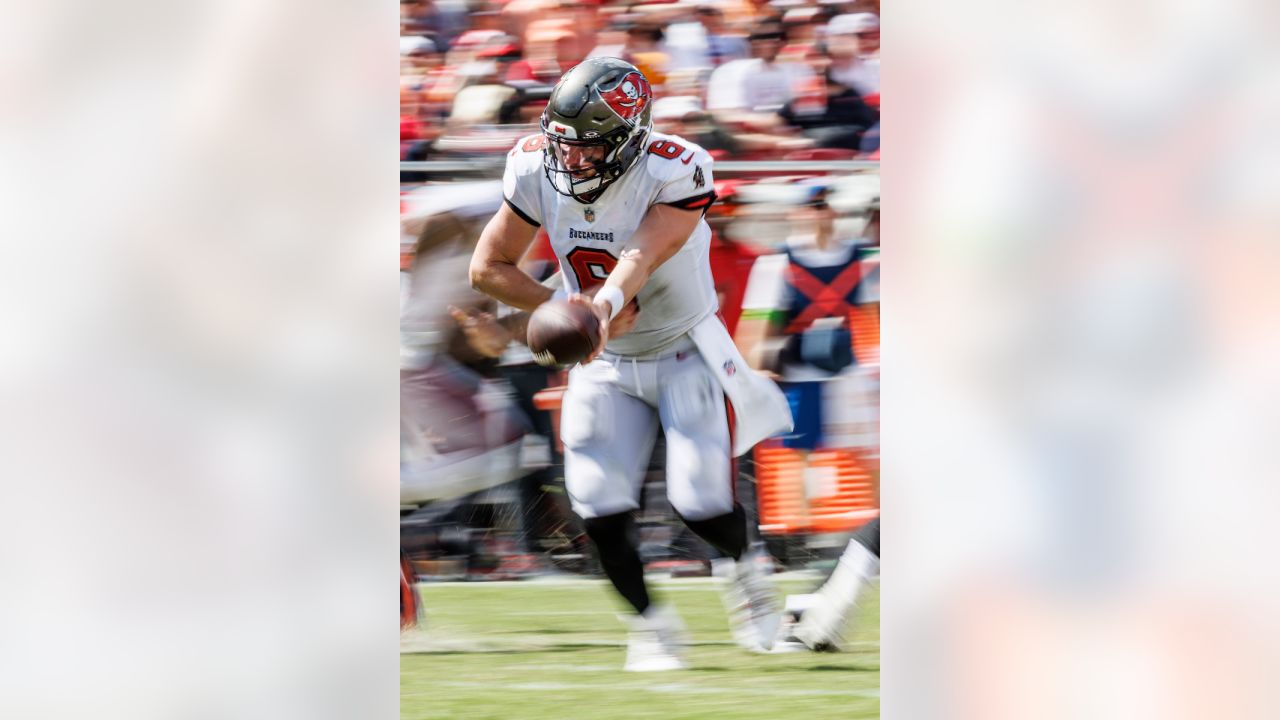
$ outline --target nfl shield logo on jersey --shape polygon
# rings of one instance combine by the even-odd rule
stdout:
[[[592,208],[589,207],[584,209],[584,217],[587,222],[593,222],[595,214]]]
[[[735,375],[736,371],[736,366],[732,360],[726,360],[723,366],[724,371],[726,375],[731,377]]]

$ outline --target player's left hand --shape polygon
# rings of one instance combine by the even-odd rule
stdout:
[[[492,358],[501,356],[511,340],[511,334],[496,321],[492,314],[474,309],[464,310],[450,305],[449,310],[450,314],[463,331],[469,346],[481,355]]]
[[[623,310],[610,322],[608,330],[609,337],[616,338],[626,334],[634,327],[637,321],[639,310],[639,303],[634,299],[623,308]]]
[[[611,322],[609,315],[609,309],[603,304],[596,304],[590,296],[578,293],[574,293],[568,297],[568,302],[590,308],[599,321],[599,343],[589,356],[582,360],[581,364],[586,365],[593,361],[603,350],[609,339]]]

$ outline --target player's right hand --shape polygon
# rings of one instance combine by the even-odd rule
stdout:
[[[593,361],[603,350],[608,341],[610,334],[610,324],[609,311],[604,304],[596,304],[590,296],[575,292],[568,297],[568,303],[582,305],[591,309],[599,321],[599,341],[595,349],[585,358],[581,361],[581,365],[586,365]]]

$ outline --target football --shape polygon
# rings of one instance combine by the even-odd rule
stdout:
[[[595,350],[600,340],[600,326],[598,318],[589,308],[562,300],[552,300],[541,305],[532,313],[527,326],[527,344],[536,362],[547,367],[570,365],[580,362]]]

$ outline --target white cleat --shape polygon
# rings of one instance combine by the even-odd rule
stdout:
[[[770,653],[787,653],[808,652],[809,648],[795,635],[796,628],[801,621],[804,612],[811,607],[816,596],[811,594],[787,595],[784,608],[772,648]]]
[[[630,672],[653,672],[685,669],[687,665],[684,659],[685,649],[688,644],[683,623],[674,610],[665,606],[651,605],[644,614],[625,618],[631,626],[624,670]]]
[[[770,652],[781,621],[780,605],[777,593],[758,565],[754,553],[745,553],[739,562],[726,557],[712,562],[713,575],[722,579],[722,598],[729,616],[731,628],[735,641],[742,647],[754,652]]]
[[[810,649],[819,652],[840,650],[846,629],[850,623],[859,598],[869,579],[878,571],[879,559],[855,541],[851,540],[846,550],[842,555],[833,574],[811,598],[793,632],[794,636]]]

